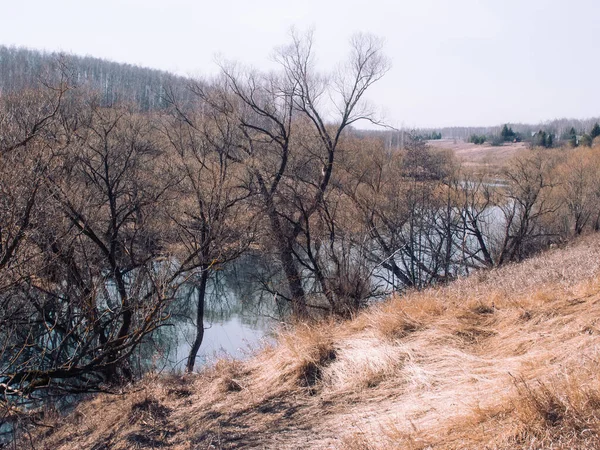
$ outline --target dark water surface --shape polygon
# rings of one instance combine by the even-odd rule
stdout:
[[[263,291],[254,276],[258,263],[254,258],[250,256],[218,272],[210,279],[205,302],[204,337],[196,362],[195,370],[201,369],[204,365],[221,357],[245,358],[261,347],[269,338],[269,333],[286,314],[285,305],[281,305]],[[157,330],[141,347],[134,362],[140,372],[154,371],[161,372],[183,372],[196,333],[196,319],[197,291],[192,283],[182,289],[179,296],[171,306],[171,317],[166,325]]]

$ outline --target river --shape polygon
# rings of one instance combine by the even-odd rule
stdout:
[[[238,359],[248,357],[270,339],[270,332],[286,314],[285,305],[278,304],[273,298],[262,291],[256,279],[256,268],[262,266],[256,256],[248,255],[216,272],[209,281],[205,304],[204,337],[197,359],[195,369],[198,370],[218,358],[229,357]],[[196,333],[196,289],[192,283],[182,289],[170,308],[170,317],[165,324],[146,339],[137,352],[133,363],[139,373],[150,372],[183,372],[190,349]]]

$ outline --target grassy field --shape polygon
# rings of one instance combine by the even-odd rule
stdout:
[[[169,448],[181,449],[240,448],[426,449],[596,448],[600,447],[600,379],[598,375],[600,345],[600,236],[588,236],[562,249],[554,249],[521,264],[479,273],[446,286],[393,299],[363,312],[350,321],[298,325],[278,331],[275,342],[247,361],[224,360],[194,376],[150,376],[121,395],[102,395],[82,404],[65,419],[46,418],[47,427],[35,439],[41,449],[94,449]]]
[[[452,151],[457,158],[465,164],[471,166],[480,166],[484,165],[488,166],[497,167],[503,166],[505,162],[527,148],[527,144],[522,142],[518,143],[506,143],[500,146],[493,146],[488,143],[477,145],[460,140],[448,139],[427,141],[432,148],[444,149]]]

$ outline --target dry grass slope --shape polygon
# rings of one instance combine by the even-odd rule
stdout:
[[[79,406],[75,412],[38,438],[39,449],[103,449],[160,448],[189,449],[227,448],[468,449],[600,448],[600,237],[591,235],[564,249],[556,249],[518,265],[512,265],[499,270],[478,273],[447,286],[397,298],[363,312],[351,321],[296,325],[293,329],[280,331],[275,345],[266,348],[249,361],[222,361],[198,375],[182,377],[149,377],[122,396],[102,395]]]

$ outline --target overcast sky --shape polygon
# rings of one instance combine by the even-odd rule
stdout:
[[[302,30],[314,27],[318,62],[323,68],[331,67],[346,56],[348,37],[358,31],[372,32],[386,39],[385,50],[392,62],[393,68],[372,90],[368,98],[385,112],[385,120],[392,125],[409,127],[494,125],[506,122],[537,122],[563,117],[585,118],[600,115],[600,0],[370,0],[304,0],[293,2],[278,0],[195,1],[191,0],[0,0],[0,44],[71,52],[167,70],[186,75],[208,75],[216,72],[215,56],[238,60],[258,68],[272,67],[272,49],[288,41],[290,26]]]

